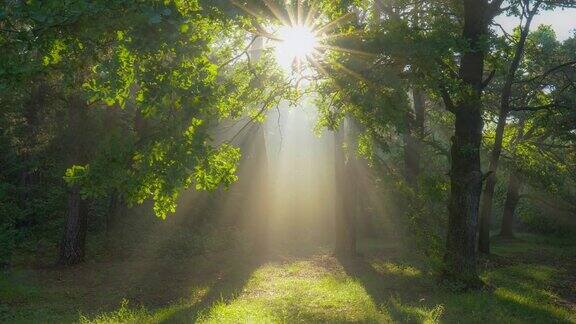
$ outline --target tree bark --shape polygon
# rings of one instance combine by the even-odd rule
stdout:
[[[496,173],[500,156],[501,154],[503,137],[508,113],[501,111],[498,120],[495,136],[495,142],[490,157],[488,174],[482,195],[481,216],[480,215],[479,235],[478,248],[480,252],[488,254],[490,253],[490,226],[491,222],[493,197],[497,180]]]
[[[414,108],[416,127],[416,133],[420,139],[424,136],[425,110],[425,96],[424,91],[418,88],[414,88],[413,91]]]
[[[345,142],[350,150],[349,129],[348,121],[344,120],[343,125],[340,126],[335,135],[335,166],[336,188],[337,192],[335,214],[335,253],[341,256],[352,256],[356,254],[356,228],[355,224],[356,204],[357,206],[355,197],[357,193],[356,181],[354,181],[352,159],[345,153],[343,146]],[[353,153],[348,152],[349,155]]]
[[[85,244],[87,228],[87,205],[85,200],[80,195],[79,188],[74,187],[69,190],[68,199],[67,213],[64,234],[60,246],[59,265],[73,265],[83,262],[85,255]]]
[[[86,201],[80,196],[80,188],[75,185],[68,190],[68,203],[64,231],[60,246],[60,253],[58,263],[62,265],[72,265],[80,263],[84,260],[87,225],[87,216],[88,210]],[[87,111],[85,102],[81,97],[75,96],[69,100],[68,115],[68,131],[69,149],[68,166],[77,165],[82,165],[86,163],[86,156],[87,144],[85,140],[86,133],[90,131],[86,129],[87,117]]]
[[[417,146],[416,139],[414,135],[414,127],[415,119],[412,112],[408,111],[405,115],[405,129],[403,137],[404,145],[404,177],[408,184],[412,187],[416,187],[418,177],[419,173],[419,155],[417,151]]]
[[[409,185],[414,188],[417,186],[418,178],[420,174],[421,140],[423,138],[424,130],[425,107],[424,94],[422,90],[414,88],[413,91],[413,111],[408,111],[405,115],[405,119],[404,146],[405,178]]]
[[[507,193],[501,227],[500,236],[507,238],[513,238],[514,216],[520,197],[519,193],[521,185],[521,181],[518,175],[513,171],[510,174],[509,179]]]
[[[477,228],[479,201],[482,183],[482,175],[480,167],[480,149],[483,125],[481,113],[481,105],[482,81],[485,55],[482,43],[482,37],[486,34],[489,20],[488,15],[489,8],[487,1],[469,0],[464,2],[464,21],[463,36],[469,43],[471,49],[462,55],[459,72],[459,77],[464,88],[461,92],[457,105],[451,108],[455,115],[455,132],[452,138],[451,151],[451,168],[450,175],[451,189],[448,207],[449,211],[448,228],[445,257],[445,268],[443,272],[443,277],[450,280],[460,282],[467,289],[480,287],[481,283],[477,273],[476,233]]]
[[[541,1],[537,1],[534,6],[527,14],[527,20],[521,31],[519,40],[516,46],[514,55],[509,69],[507,73],[500,100],[500,108],[497,125],[494,145],[490,157],[488,176],[486,182],[483,192],[480,221],[478,248],[480,252],[490,254],[490,228],[492,212],[493,198],[497,179],[496,174],[501,153],[504,133],[506,122],[510,109],[510,100],[512,93],[512,86],[523,55],[526,41],[532,20],[537,11]]]

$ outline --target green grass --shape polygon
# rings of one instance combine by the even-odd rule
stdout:
[[[254,273],[238,298],[228,302],[220,301],[199,317],[199,322],[214,323],[267,322],[371,322],[383,321],[389,318],[386,313],[382,313],[367,293],[361,282],[344,274],[342,270],[330,271],[311,260],[280,263],[270,263],[263,266]]]
[[[55,270],[41,276],[29,271],[13,271],[0,279],[0,322],[33,323],[37,322],[126,323],[314,323],[322,322],[337,323],[353,322],[372,323],[404,322],[425,323],[576,323],[574,282],[571,276],[576,260],[576,247],[569,242],[551,241],[538,236],[524,235],[513,241],[494,241],[494,256],[484,260],[482,278],[490,288],[481,291],[457,293],[437,284],[430,268],[423,259],[409,253],[378,253],[375,247],[363,259],[341,260],[324,253],[306,256],[277,258],[261,262],[240,256],[224,256],[210,260],[164,260],[163,266],[146,264],[145,268],[153,271],[141,280],[129,280],[131,271],[121,271],[134,265],[112,263],[102,267],[94,263],[69,275]],[[85,275],[83,284],[74,281],[74,275]],[[143,269],[142,264],[133,269]]]

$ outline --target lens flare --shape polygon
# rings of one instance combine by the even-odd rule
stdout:
[[[312,56],[316,52],[318,45],[318,40],[316,34],[308,27],[304,25],[295,25],[293,26],[284,26],[280,27],[277,33],[278,37],[281,41],[276,45],[276,57],[279,64],[284,67],[291,68],[296,64],[299,64],[308,57]]]

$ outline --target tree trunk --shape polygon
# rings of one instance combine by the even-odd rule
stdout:
[[[83,261],[85,254],[85,246],[87,226],[87,216],[88,210],[86,201],[81,196],[79,186],[74,186],[68,189],[68,204],[64,231],[60,247],[60,253],[58,263],[62,265],[72,265],[77,264]],[[86,164],[86,159],[88,146],[85,140],[86,135],[89,131],[86,124],[87,120],[87,111],[85,103],[81,97],[75,96],[70,99],[68,110],[68,131],[69,149],[68,166]]]
[[[345,119],[343,123],[336,132],[335,149],[335,166],[336,188],[337,192],[335,214],[335,250],[336,254],[343,256],[352,256],[356,254],[356,228],[355,226],[356,202],[355,196],[357,192],[355,186],[356,182],[353,177],[353,170],[352,159],[347,154],[351,155],[353,153],[344,151],[343,145],[345,142],[350,150],[349,131],[348,121]]]
[[[519,201],[520,197],[519,193],[521,185],[521,181],[516,173],[513,170],[510,174],[509,179],[506,199],[505,203],[501,227],[500,236],[508,238],[512,238],[514,236],[513,231],[514,221],[514,217],[515,211]]]
[[[416,128],[416,132],[417,136],[421,139],[424,135],[425,111],[425,96],[422,90],[418,88],[414,88],[413,91],[414,108]]]
[[[510,100],[512,93],[512,86],[523,55],[526,41],[532,20],[537,11],[541,1],[537,1],[532,9],[526,13],[527,17],[525,24],[522,28],[519,40],[516,46],[514,56],[506,76],[500,100],[500,109],[498,119],[494,145],[490,156],[489,173],[484,189],[483,193],[481,211],[481,223],[480,221],[478,248],[480,252],[490,254],[490,226],[491,222],[493,198],[497,179],[496,174],[502,149],[503,138],[506,122],[510,108]]]
[[[80,263],[84,260],[85,252],[85,241],[87,229],[87,216],[88,208],[85,200],[81,198],[79,188],[74,187],[69,190],[68,199],[67,214],[64,233],[60,247],[59,264],[64,265],[72,265]]]
[[[422,90],[414,88],[413,91],[414,111],[408,111],[405,116],[404,149],[405,171],[405,178],[409,185],[415,188],[417,184],[420,173],[421,141],[424,134],[424,113],[425,106],[424,95]]]
[[[251,161],[248,162],[253,166],[256,166],[258,174],[252,182],[252,186],[256,186],[261,192],[259,197],[251,197],[252,201],[249,212],[251,220],[249,226],[251,227],[249,232],[252,236],[254,251],[259,253],[262,257],[269,253],[268,249],[271,243],[269,235],[270,231],[270,207],[269,205],[272,198],[270,195],[271,189],[269,185],[269,174],[268,157],[266,147],[266,143],[263,126],[258,125],[252,138],[252,146],[249,152]],[[259,192],[252,189],[250,192]]]
[[[457,105],[451,108],[455,115],[455,132],[452,138],[451,151],[451,168],[450,175],[451,189],[448,207],[449,211],[448,228],[445,257],[445,267],[443,276],[447,279],[459,282],[464,285],[466,289],[479,287],[481,284],[477,272],[476,233],[477,228],[479,201],[482,184],[482,175],[480,167],[480,149],[483,126],[481,112],[481,106],[482,80],[485,54],[481,44],[483,37],[486,33],[488,24],[488,5],[486,1],[470,0],[464,2],[464,22],[463,37],[468,40],[471,49],[463,54],[460,65],[459,74],[465,88],[461,92]]]
[[[405,129],[403,137],[404,145],[404,177],[408,184],[412,187],[416,187],[419,171],[419,156],[417,146],[417,141],[414,135],[414,127],[415,119],[412,111],[408,111],[405,115]]]
[[[501,154],[504,131],[506,123],[507,113],[502,112],[499,116],[495,136],[495,142],[490,156],[489,173],[482,194],[481,217],[480,215],[479,237],[478,246],[479,252],[490,254],[490,228],[491,222],[493,197],[497,180],[496,175],[500,154]]]
[[[374,212],[374,208],[371,204],[369,198],[370,198],[369,194],[365,191],[358,194],[358,208],[359,212],[358,217],[360,218],[358,222],[361,228],[359,229],[358,234],[362,236],[371,238],[376,237],[377,234],[375,229]],[[372,186],[366,190],[375,190]]]

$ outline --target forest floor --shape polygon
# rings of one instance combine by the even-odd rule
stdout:
[[[514,241],[494,241],[493,255],[482,260],[482,277],[489,287],[478,292],[456,293],[448,287],[438,285],[429,266],[417,255],[401,249],[395,243],[363,242],[361,257],[345,260],[321,251],[294,256],[257,257],[231,251],[207,256],[179,257],[157,257],[153,259],[123,260],[112,258],[89,262],[70,269],[48,268],[41,269],[15,268],[0,275],[0,322],[17,323],[65,323],[69,322],[102,323],[130,322],[141,323],[185,323],[198,322],[221,323],[336,322],[415,322],[508,323],[529,322],[538,323],[557,322],[576,323],[576,244],[523,233]]]

